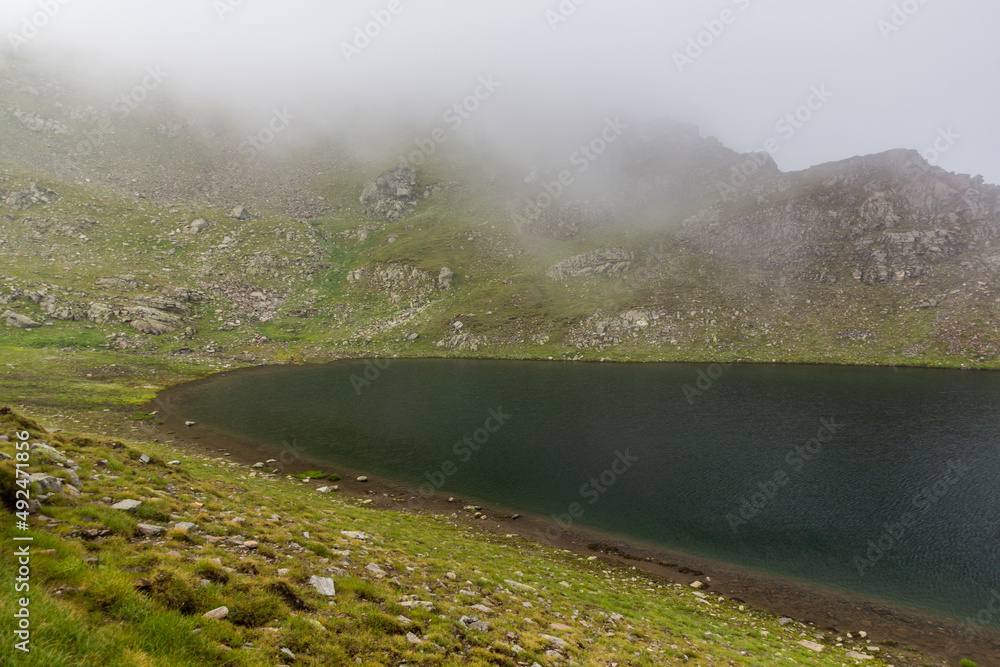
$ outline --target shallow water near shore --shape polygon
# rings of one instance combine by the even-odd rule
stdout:
[[[1000,374],[929,370],[810,366],[655,364],[585,364],[465,360],[342,361],[324,366],[271,367],[226,373],[170,391],[177,415],[261,445],[261,459],[302,457],[382,475],[424,490],[474,497],[520,511],[553,517],[547,533],[555,537],[564,525],[591,527],[719,560],[788,576],[997,627],[1000,573]]]

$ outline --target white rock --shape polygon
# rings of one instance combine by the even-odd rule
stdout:
[[[823,652],[824,646],[814,642],[807,640],[800,640],[798,643],[802,646],[816,652]]]
[[[369,563],[365,568],[366,571],[375,576],[379,578],[382,578],[386,576],[386,572],[376,563]]]
[[[228,607],[222,606],[217,608],[203,614],[203,618],[210,619],[219,620],[223,619],[227,617],[229,612]]]
[[[423,643],[423,640],[415,634],[409,631],[406,635],[407,642],[414,645]]]
[[[846,657],[858,660],[871,660],[875,658],[872,656],[863,654],[852,651],[845,652]]]
[[[180,522],[174,525],[174,529],[178,530],[185,533],[189,532],[197,528],[196,524],[189,522]]]
[[[112,509],[132,512],[142,505],[141,501],[128,499],[126,500],[122,500],[112,505]]]
[[[330,597],[334,596],[336,593],[334,581],[332,579],[323,577],[311,576],[308,582],[321,594]]]

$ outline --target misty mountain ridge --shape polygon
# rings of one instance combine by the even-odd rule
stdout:
[[[321,355],[357,352],[618,358],[785,360],[997,366],[997,274],[999,270],[997,186],[932,166],[917,151],[899,149],[782,173],[769,153],[738,154],[690,124],[668,120],[638,121],[620,115],[594,119],[583,138],[554,137],[524,155],[507,149],[473,118],[456,132],[439,125],[409,129],[410,138],[363,129],[353,142],[344,133],[320,131],[313,119],[277,109],[254,122],[186,108],[141,78],[131,104],[70,87],[9,59],[0,65],[0,196],[10,211],[2,219],[3,248],[21,258],[21,270],[6,278],[11,313],[58,327],[101,326],[123,349],[158,350],[269,359],[281,341]],[[117,257],[122,272],[158,275],[109,290],[107,276],[73,276],[64,261],[107,266]],[[226,214],[236,206],[249,206],[254,220],[235,220]],[[53,232],[78,239],[71,247],[51,244]],[[33,197],[31,183],[59,197]],[[131,237],[126,254],[113,240]],[[142,336],[114,329],[128,323]],[[177,293],[204,295],[184,302]]]

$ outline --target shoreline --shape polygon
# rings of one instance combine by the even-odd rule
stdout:
[[[366,501],[371,508],[450,516],[458,523],[503,535],[514,535],[549,548],[563,549],[585,557],[635,567],[664,580],[686,586],[697,579],[709,584],[705,593],[724,596],[742,604],[793,619],[807,626],[839,634],[866,632],[871,642],[893,647],[893,651],[905,653],[908,647],[955,665],[963,656],[983,662],[1000,654],[1000,630],[979,627],[970,638],[968,622],[908,608],[900,604],[716,560],[596,529],[573,526],[551,539],[544,532],[554,524],[549,518],[528,514],[522,515],[484,500],[437,493],[424,497],[413,485],[337,464],[336,471],[342,477],[338,482],[320,481],[299,482],[313,488],[337,485],[339,494]],[[255,463],[282,455],[279,451],[200,424],[188,428],[179,415],[163,415],[164,424],[158,428],[165,444],[245,465],[250,473]],[[272,478],[332,467],[329,462],[310,459],[294,454],[289,462],[280,462],[280,473],[259,472]],[[469,505],[481,506],[482,520],[463,508]],[[142,409],[156,410],[159,397]],[[358,476],[366,476],[367,482],[356,481]],[[598,544],[611,549],[593,549]],[[415,508],[413,500],[423,500]]]

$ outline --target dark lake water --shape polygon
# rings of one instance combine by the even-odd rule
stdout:
[[[183,417],[265,445],[273,459],[295,447],[304,456],[400,480],[429,491],[459,494],[525,512],[556,517],[550,529],[555,535],[560,522],[591,527],[725,561],[825,584],[965,619],[988,607],[1000,585],[1000,373],[803,366],[719,366],[680,364],[586,364],[465,360],[395,360],[378,362],[346,361],[324,366],[278,367],[222,374],[175,391]]]

